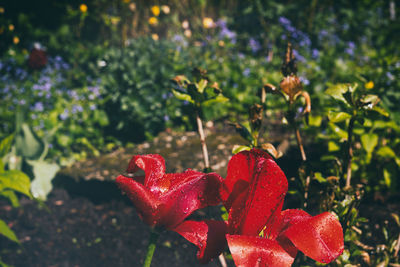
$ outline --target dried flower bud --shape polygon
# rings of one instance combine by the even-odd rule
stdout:
[[[40,69],[44,67],[47,63],[47,56],[45,51],[38,49],[34,48],[31,52],[28,59],[28,64],[30,68],[35,69]]]
[[[276,149],[271,143],[265,143],[261,145],[261,148],[266,151],[276,159],[280,158],[282,156],[282,152],[277,150]]]
[[[292,48],[291,43],[288,43],[287,48],[287,50],[284,61],[282,65],[281,69],[283,76],[285,76],[296,75],[297,71],[297,67],[293,53],[293,49]]]
[[[262,105],[256,104],[254,104],[254,105],[250,107],[249,112],[250,121],[252,129],[257,130],[259,130],[261,126],[263,115],[263,109]]]
[[[297,94],[302,91],[303,88],[300,79],[296,76],[287,76],[281,81],[280,86],[281,90],[287,95],[289,96],[289,100],[292,101]]]

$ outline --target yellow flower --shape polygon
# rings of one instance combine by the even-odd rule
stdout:
[[[207,28],[211,28],[214,27],[214,23],[213,19],[209,17],[205,17],[204,19],[203,17],[203,27],[209,29]]]
[[[136,4],[134,3],[130,3],[129,6],[129,8],[132,12],[136,10]]]
[[[130,0],[123,0],[123,2],[127,4],[128,2],[129,4]]]
[[[190,29],[186,29],[184,32],[184,35],[188,38],[190,38],[192,35],[192,33]]]
[[[158,6],[152,6],[151,8],[151,12],[152,12],[154,16],[159,16],[160,12],[160,7]]]
[[[3,14],[5,11],[4,7],[0,7],[0,14]]]
[[[13,42],[14,44],[18,44],[20,41],[20,39],[19,38],[15,36],[14,38],[13,36]]]
[[[168,14],[170,13],[170,7],[167,5],[163,5],[162,4],[161,9],[163,12],[163,13]]]
[[[185,19],[182,23],[182,27],[185,29],[188,29],[189,27],[189,22],[186,20]]]
[[[150,17],[148,21],[150,25],[154,25],[158,24],[158,19],[155,17]]]
[[[153,40],[157,41],[158,39],[159,41],[159,37],[158,34],[152,34],[151,36]]]
[[[86,13],[88,8],[86,4],[81,4],[79,8],[81,9],[79,10],[83,13]]]
[[[365,88],[367,89],[371,89],[374,88],[374,82],[373,81],[369,81],[369,82],[365,84]]]
[[[16,27],[12,24],[11,24],[9,26],[8,25],[9,31],[13,31],[15,28]]]

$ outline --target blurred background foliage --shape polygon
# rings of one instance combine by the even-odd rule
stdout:
[[[315,173],[315,182],[327,192],[340,193],[328,177],[341,176],[348,135],[349,122],[354,114],[353,138],[354,154],[352,163],[353,185],[359,184],[368,195],[383,200],[400,189],[400,108],[400,49],[400,19],[399,4],[392,0],[330,1],[271,1],[207,0],[163,1],[104,0],[80,1],[29,1],[15,0],[1,2],[0,10],[0,140],[14,133],[21,136],[22,123],[29,126],[31,135],[43,146],[47,146],[46,160],[64,167],[74,161],[112,150],[116,147],[151,139],[164,129],[191,130],[196,128],[193,107],[186,101],[180,101],[173,96],[170,79],[178,75],[189,75],[194,66],[207,69],[210,80],[218,82],[223,94],[229,101],[208,107],[202,112],[205,120],[240,122],[247,118],[249,107],[257,101],[260,90],[266,82],[278,85],[282,77],[280,69],[287,42],[292,43],[299,70],[298,74],[305,89],[311,96],[312,110],[308,120],[300,122],[305,144],[317,155],[309,161]],[[358,85],[353,97],[363,102],[368,94],[374,96],[365,103],[373,103],[375,110],[365,113],[336,97],[349,84]],[[266,114],[269,122],[281,122],[284,102],[275,95],[267,97]],[[338,214],[345,216],[352,200],[342,195],[335,207]],[[393,247],[388,245],[386,250],[378,251],[375,260],[389,262]],[[341,261],[346,264],[362,254],[344,254]],[[43,56],[34,56],[35,51],[43,51]],[[357,238],[354,231],[346,238]],[[355,215],[352,223],[359,224]],[[18,149],[12,154],[18,157]]]

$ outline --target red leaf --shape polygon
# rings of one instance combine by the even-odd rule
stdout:
[[[344,247],[343,230],[335,215],[328,212],[326,212],[304,220],[303,219],[289,227],[282,234],[289,238],[293,244],[307,256],[317,261],[324,263],[329,263],[342,254]]]
[[[226,231],[226,223],[222,221],[205,220],[200,222],[196,221],[186,221],[181,224],[174,229],[173,230],[181,235],[190,242],[196,245],[199,249],[197,257],[201,263],[206,263],[217,256],[222,253],[226,246],[226,241],[225,237]]]
[[[228,245],[234,261],[237,267],[243,267],[266,266],[272,267],[274,266],[278,267],[291,266],[294,260],[276,241],[256,236],[230,235],[226,235]]]

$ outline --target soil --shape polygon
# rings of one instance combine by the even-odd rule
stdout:
[[[151,142],[142,144],[130,149],[119,149],[108,155],[104,155],[99,158],[76,163],[72,167],[62,170],[53,181],[54,188],[45,204],[22,197],[20,202],[21,208],[12,208],[9,203],[3,200],[0,201],[0,216],[15,232],[21,242],[20,246],[0,235],[0,257],[3,262],[15,266],[61,267],[96,266],[141,266],[146,251],[149,234],[149,228],[141,221],[129,200],[121,194],[113,181],[118,174],[123,173],[131,156],[135,154],[158,153],[165,157],[168,172],[179,172],[189,167],[201,170],[202,166],[198,138],[194,133],[178,134],[163,133]],[[166,231],[160,236],[153,260],[152,266],[221,266],[217,259],[206,265],[199,264],[196,258],[197,248],[175,232]],[[366,245],[375,246],[383,239],[381,225],[388,224],[395,228],[393,219],[390,214],[399,210],[400,205],[397,198],[391,205],[383,205],[370,200],[360,206],[360,214],[370,220],[373,240],[365,240]],[[212,162],[224,162],[212,167],[224,177],[226,168],[233,145],[243,141],[236,135],[224,133],[210,133],[207,139]],[[195,219],[206,214],[208,218],[219,218],[219,207],[214,207],[199,211],[192,215]],[[228,266],[234,266],[233,261],[228,259]],[[286,199],[286,206],[290,206],[291,199]],[[380,215],[375,216],[378,210]]]

